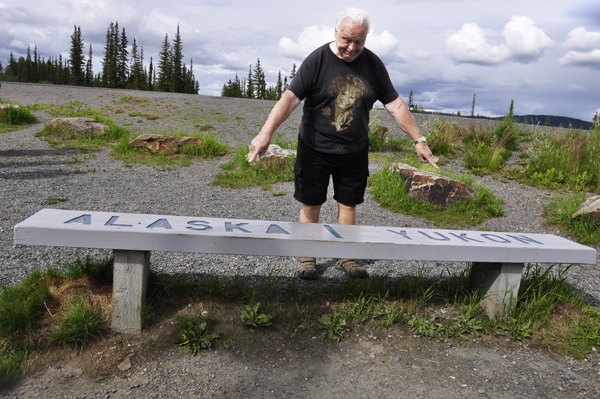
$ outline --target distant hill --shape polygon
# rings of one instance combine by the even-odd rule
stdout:
[[[540,125],[545,125],[547,118],[549,118],[550,126],[557,127],[571,128],[578,129],[589,130],[593,123],[570,117],[557,116],[549,115],[524,115],[522,116],[514,116],[515,121],[521,123],[537,124],[539,122]]]
[[[546,119],[549,117],[550,126],[555,127],[559,127],[589,130],[592,126],[592,122],[589,122],[574,118],[568,117],[548,115],[514,115],[515,122],[529,124],[538,124],[541,126],[546,126]],[[429,111],[423,111],[422,114],[433,114],[456,117],[456,114],[452,114]],[[478,119],[496,120],[504,118],[504,116],[498,117],[491,117],[479,116]],[[460,116],[464,118],[470,118],[470,116]]]

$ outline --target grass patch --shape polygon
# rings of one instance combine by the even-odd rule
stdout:
[[[45,205],[46,204],[49,205],[53,205],[60,202],[65,202],[69,200],[68,198],[49,197],[44,200]]]
[[[600,147],[600,128],[595,128],[588,132],[584,131],[571,129],[564,133],[546,134],[538,134],[534,136],[527,164],[523,169],[512,169],[505,172],[506,177],[516,179],[531,184],[554,189],[566,187],[576,191],[600,192]]]
[[[88,117],[93,118],[97,115],[103,115],[102,110],[98,109],[93,109],[87,108],[86,104],[78,101],[73,101],[65,105],[45,104],[36,104],[31,107],[32,110],[44,110],[54,117]]]
[[[293,167],[295,158],[291,157],[282,160],[277,158],[264,159],[251,163],[248,162],[247,157],[249,150],[249,146],[242,146],[237,150],[233,159],[221,167],[227,171],[217,175],[211,184],[223,187],[234,188],[242,188],[254,186],[266,186],[280,182],[286,182],[293,181],[294,177],[294,172]]]
[[[424,218],[438,226],[452,227],[473,226],[478,224],[489,218],[503,216],[504,212],[502,208],[503,201],[494,196],[490,190],[484,187],[474,186],[472,179],[462,176],[457,179],[475,188],[477,195],[470,201],[459,201],[446,208],[428,202],[421,204],[408,196],[405,182],[394,173],[389,170],[389,165],[385,165],[383,169],[370,176],[368,182],[369,189],[375,200],[383,207],[390,210]]]
[[[600,247],[600,227],[589,216],[583,215],[573,219],[573,214],[577,211],[579,207],[586,199],[585,193],[578,193],[563,197],[557,197],[545,208],[545,215],[549,223],[558,227],[562,231],[573,237],[578,242],[585,245],[590,245]]]
[[[21,106],[0,98],[0,104],[4,104],[6,108],[0,108],[0,133],[4,133],[22,129],[35,121],[35,117],[31,112],[29,108]]]
[[[37,137],[47,141],[52,147],[69,148],[75,148],[85,150],[98,150],[105,146],[113,144],[119,140],[124,139],[128,139],[130,134],[128,129],[123,128],[119,126],[112,120],[99,115],[94,115],[93,119],[98,122],[110,126],[105,132],[101,134],[90,132],[86,134],[82,133],[74,133],[73,131],[59,127],[52,128],[46,123],[44,129],[34,135]]]
[[[143,164],[155,166],[163,166],[167,165],[176,166],[189,166],[196,158],[212,158],[226,155],[230,150],[227,145],[218,140],[216,136],[211,134],[207,135],[196,133],[190,134],[186,132],[178,131],[161,133],[173,136],[184,136],[204,139],[200,146],[188,145],[180,147],[175,154],[170,155],[159,153],[152,153],[148,150],[144,148],[137,148],[129,145],[130,137],[122,137],[111,153],[115,158],[125,161],[128,165],[135,164]]]
[[[77,348],[81,348],[101,334],[104,328],[103,312],[99,308],[91,306],[85,301],[83,295],[69,302],[68,309],[55,330],[50,335],[51,342]]]

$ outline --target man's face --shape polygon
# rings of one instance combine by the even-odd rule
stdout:
[[[366,22],[361,25],[355,24],[349,19],[347,18],[342,23],[339,31],[335,30],[335,36],[336,40],[335,44],[338,51],[338,55],[343,61],[350,62],[356,59],[361,53],[364,47],[367,35],[367,24]]]

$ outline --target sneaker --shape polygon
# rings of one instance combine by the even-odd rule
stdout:
[[[336,262],[336,266],[346,273],[352,277],[365,278],[369,276],[368,272],[364,268],[360,266],[352,259],[340,259]]]
[[[302,279],[309,280],[313,280],[317,278],[316,271],[316,259],[313,257],[302,258],[298,271],[298,277]]]

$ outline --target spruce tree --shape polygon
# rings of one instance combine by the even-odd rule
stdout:
[[[152,56],[150,59],[148,75],[148,79],[147,84],[148,90],[154,91],[154,78],[153,61]]]
[[[413,94],[413,90],[411,90],[409,96],[408,107],[411,111],[412,110],[414,109]]]
[[[511,99],[511,102],[509,108],[509,112],[508,114],[509,118],[512,118],[514,114],[514,100]]]
[[[88,59],[86,63],[85,82],[86,86],[91,86],[93,85],[94,77],[92,65],[92,56],[93,52],[92,49],[92,45],[90,42],[89,49]]]
[[[118,73],[117,75],[118,87],[125,88],[127,84],[129,73],[129,68],[128,64],[129,54],[127,48],[128,44],[128,40],[126,36],[125,28],[123,26],[121,36],[119,42],[117,53],[117,67]],[[118,29],[117,31],[117,37],[118,35]]]
[[[291,82],[294,77],[295,77],[296,71],[296,65],[297,64],[293,63],[293,67],[291,73],[290,71],[289,81]]]
[[[173,77],[172,54],[168,38],[168,34],[166,34],[159,54],[158,69],[158,73],[157,90],[159,91],[168,92],[172,91],[173,84]]]
[[[106,43],[104,49],[104,57],[102,61],[103,68],[102,71],[102,86],[107,87],[117,87],[117,60],[118,44],[119,40],[118,29],[113,22],[111,22],[106,34]]]
[[[131,58],[130,75],[128,83],[128,87],[135,90],[142,90],[143,74],[143,67],[141,59],[138,50],[136,38],[134,38],[132,45]]]
[[[249,72],[247,82],[247,86],[246,97],[249,98],[253,99],[255,96],[255,92],[253,80],[252,71],[252,64],[250,64],[249,68]]]
[[[476,94],[474,94],[472,102],[471,117],[471,118],[475,118],[474,117],[475,106]]]
[[[71,84],[79,86],[85,85],[85,70],[84,72],[85,58],[83,53],[84,45],[81,35],[80,27],[74,26],[74,32],[71,37],[70,57],[69,61],[70,65]]]
[[[281,75],[281,71],[279,71],[278,74],[278,78],[277,83],[275,88],[276,92],[276,98],[278,101],[281,97],[283,92],[283,84]]]
[[[173,42],[172,58],[173,78],[173,92],[184,92],[184,78],[185,74],[182,70],[183,57],[182,48],[182,41],[181,39],[179,26],[178,24],[176,36]]]

